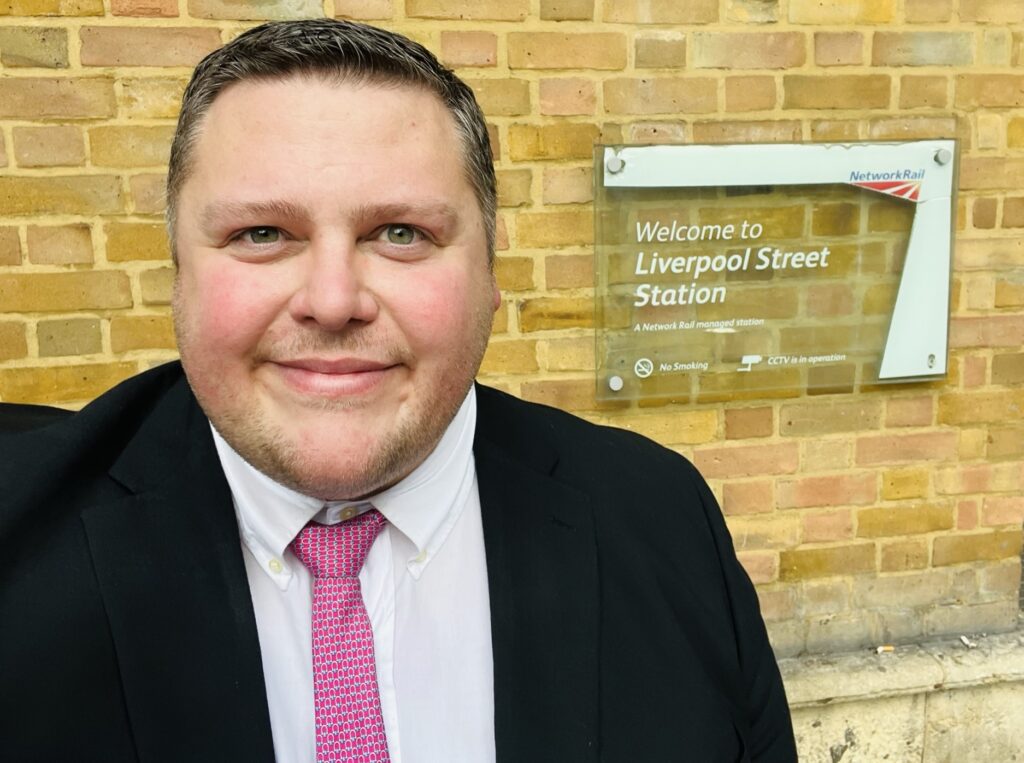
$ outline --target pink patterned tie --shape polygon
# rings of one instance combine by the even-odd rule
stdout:
[[[353,519],[331,526],[309,523],[292,542],[293,551],[314,577],[312,639],[317,763],[388,763],[389,757],[377,683],[371,624],[363,600],[358,576],[370,548],[386,521],[375,508]]]

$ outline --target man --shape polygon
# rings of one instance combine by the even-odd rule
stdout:
[[[469,89],[416,43],[368,26],[322,20],[263,25],[246,33],[199,64],[184,98],[168,175],[169,227],[177,270],[173,307],[181,361],[129,380],[73,416],[9,406],[0,467],[0,623],[0,745],[9,760],[270,761],[357,760],[428,761],[790,761],[796,755],[784,693],[750,584],[736,560],[722,517],[703,481],[684,459],[648,441],[473,385],[499,298],[492,272],[495,187],[486,127]],[[351,568],[327,573],[324,549]]]

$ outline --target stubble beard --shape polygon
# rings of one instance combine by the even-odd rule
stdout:
[[[216,430],[244,460],[271,479],[302,494],[324,500],[352,500],[367,497],[393,485],[413,471],[433,451],[464,400],[480,366],[490,332],[493,313],[484,310],[474,317],[472,344],[439,381],[437,399],[417,398],[417,407],[398,419],[391,432],[378,434],[372,451],[362,454],[359,463],[326,463],[323,458],[304,453],[300,442],[269,416],[251,390],[245,395],[219,388],[209,372],[203,372],[201,359],[192,363],[190,329],[176,304],[173,317],[184,370],[196,398]],[[256,364],[269,357],[296,357],[302,352],[331,350],[352,352],[364,348],[381,348],[368,340],[367,334],[358,330],[324,335],[301,335],[283,345],[256,351]],[[325,399],[307,403],[329,416],[355,407],[351,402]],[[409,360],[407,352],[391,346],[388,358]]]

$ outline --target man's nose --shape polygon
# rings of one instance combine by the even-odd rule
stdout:
[[[289,307],[294,319],[299,322],[314,322],[326,330],[340,330],[352,321],[369,322],[376,318],[378,306],[367,277],[365,265],[355,243],[335,242],[315,242],[302,254],[301,281],[292,298]]]

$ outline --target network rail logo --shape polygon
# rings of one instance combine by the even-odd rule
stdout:
[[[916,202],[919,198],[921,185],[925,172],[924,168],[916,169],[905,168],[888,171],[851,171],[849,183],[855,186]]]

